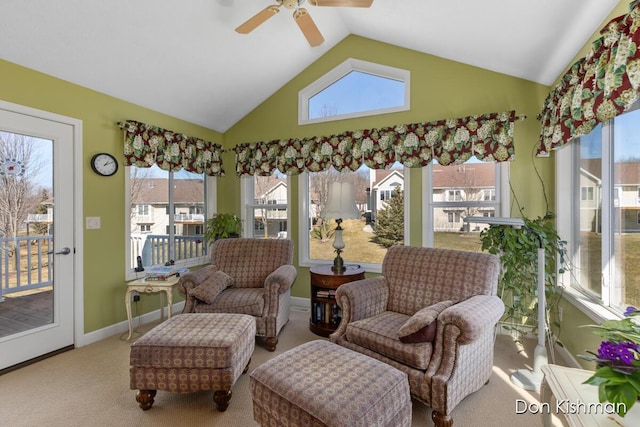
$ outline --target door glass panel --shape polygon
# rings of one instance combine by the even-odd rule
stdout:
[[[52,323],[54,319],[53,254],[48,252],[53,250],[53,209],[54,205],[53,182],[53,141],[9,132],[0,131],[0,339]]]

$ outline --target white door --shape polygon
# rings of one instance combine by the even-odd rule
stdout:
[[[74,166],[74,126],[55,115],[14,105],[0,101],[0,366],[0,370],[13,366],[74,344]]]

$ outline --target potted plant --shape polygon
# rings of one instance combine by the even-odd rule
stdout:
[[[612,403],[617,414],[623,418],[640,397],[640,323],[636,320],[640,315],[640,311],[633,307],[628,307],[624,314],[624,318],[620,320],[608,320],[599,325],[586,325],[593,328],[595,333],[603,338],[597,353],[588,351],[592,356],[578,355],[583,359],[596,362],[597,370],[585,383],[598,387],[599,401]]]
[[[547,304],[545,312],[548,316],[557,304],[560,295],[556,285],[556,265],[560,274],[567,270],[566,249],[566,242],[559,237],[554,225],[555,215],[549,212],[543,216],[532,219],[522,216],[525,226],[519,229],[510,226],[494,225],[482,231],[480,235],[483,250],[499,255],[503,269],[499,282],[499,293],[504,300],[510,299],[510,304],[505,301],[506,309],[504,320],[506,324],[504,328],[516,332],[516,342],[521,342],[521,338],[528,334],[537,334],[537,277],[538,273],[537,262],[537,249],[541,243],[545,251],[545,295]],[[551,338],[551,332],[546,330],[547,338]],[[559,329],[557,321],[554,326]]]
[[[241,235],[242,229],[242,222],[241,218],[234,214],[230,213],[216,213],[209,218],[206,222],[206,226],[204,236],[208,244],[212,244],[215,240],[223,238],[238,237]]]

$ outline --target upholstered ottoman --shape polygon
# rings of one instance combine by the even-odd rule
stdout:
[[[316,340],[301,345],[277,356],[259,366],[250,373],[250,388],[253,401],[254,418],[261,426],[323,426],[366,427],[379,426],[398,427],[411,425],[412,406],[407,375],[398,369],[369,357],[327,341]]]
[[[157,390],[173,392],[193,392],[205,390],[214,390],[213,399],[218,410],[223,411],[227,408],[232,395],[231,389],[242,373],[246,372],[254,349],[256,328],[254,316],[239,314],[183,314],[175,316],[156,326],[138,340],[131,346],[130,359],[130,388],[139,390],[136,399],[144,411],[151,408]]]

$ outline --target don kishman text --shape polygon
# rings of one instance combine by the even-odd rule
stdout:
[[[625,403],[597,402],[585,402],[579,399],[575,400],[564,399],[558,400],[554,403],[540,402],[530,402],[520,399],[516,399],[515,404],[515,408],[516,414],[523,414],[527,413],[536,414],[581,414],[590,415],[603,414],[608,415],[618,413],[620,409],[626,409]]]

